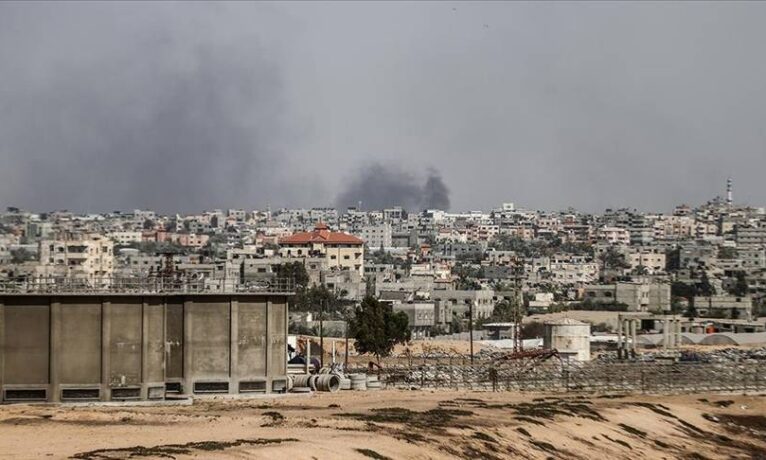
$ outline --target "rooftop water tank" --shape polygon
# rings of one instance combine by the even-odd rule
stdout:
[[[590,324],[582,322],[569,318],[562,318],[562,319],[547,321],[545,327],[543,346],[546,349],[556,349],[561,356],[580,361],[586,361],[590,360]]]

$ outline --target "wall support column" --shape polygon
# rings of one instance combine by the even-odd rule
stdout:
[[[110,391],[111,383],[110,379],[111,337],[111,302],[107,301],[102,301],[101,310],[101,384],[101,401],[108,401],[110,398]]]
[[[271,371],[270,367],[273,359],[271,355],[272,351],[271,336],[272,330],[271,332],[270,324],[273,312],[271,297],[268,297],[266,304],[266,309],[265,328],[266,332],[265,337],[265,371],[267,383],[267,393],[271,393]]]
[[[141,399],[148,399],[148,389],[147,382],[149,373],[148,369],[149,341],[149,320],[148,305],[145,298],[142,298],[141,307],[141,360],[140,375],[139,379],[141,387]]]
[[[192,359],[194,350],[194,346],[192,342],[191,332],[192,330],[191,309],[193,302],[189,300],[184,300],[183,305],[183,338],[184,342],[183,347],[183,393],[188,394],[193,394],[193,376],[191,375],[192,365]]]
[[[239,391],[239,379],[240,373],[238,365],[239,338],[238,335],[239,328],[238,327],[239,314],[238,301],[232,297],[230,301],[230,338],[229,369],[229,394],[237,394]]]
[[[621,316],[622,315],[618,315],[617,328],[617,341],[618,359],[622,359],[623,357],[623,320]]]
[[[635,355],[637,352],[637,320],[633,319],[630,320],[631,325],[632,347],[633,354]]]
[[[50,331],[49,354],[49,366],[50,364],[49,374],[50,392],[48,400],[52,402],[60,402],[60,359],[59,352],[61,348],[62,307],[60,301],[52,297],[50,305]]]
[[[4,395],[3,389],[4,381],[4,358],[6,346],[5,341],[5,311],[4,304],[0,301],[0,402],[2,402]]]

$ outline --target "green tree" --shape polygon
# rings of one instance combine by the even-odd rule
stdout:
[[[633,269],[633,274],[639,276],[648,275],[649,273],[647,266],[639,265]]]
[[[31,252],[24,248],[17,248],[19,249],[14,249],[10,251],[11,259],[11,263],[15,264],[19,264],[24,262],[33,260],[34,256]]]
[[[491,319],[492,322],[511,322],[520,320],[523,313],[517,302],[506,300],[501,300],[495,305]]]
[[[667,250],[666,253],[666,271],[671,272],[680,269],[680,249],[676,248],[677,249]]]
[[[747,295],[749,291],[749,286],[747,281],[745,271],[737,271],[735,275],[736,281],[734,287],[730,291],[731,294],[740,297]]]
[[[275,265],[273,268],[277,277],[292,279],[297,289],[304,289],[308,288],[309,278],[307,271],[303,263],[298,261]]]
[[[711,296],[717,294],[715,289],[710,282],[706,271],[703,270],[699,283],[697,285],[697,295],[706,296]]]
[[[676,281],[671,284],[671,296],[675,298],[683,298],[690,302],[693,301],[693,298],[696,294],[696,286],[688,284],[678,281]]]
[[[349,323],[351,336],[356,340],[356,349],[361,353],[373,354],[379,363],[381,357],[389,355],[397,343],[403,343],[410,340],[410,334],[407,315],[403,312],[394,313],[391,305],[379,302],[374,296],[366,296],[355,311],[355,315]]]
[[[454,312],[450,323],[449,330],[450,333],[460,333],[465,331],[466,329],[463,323],[458,316],[457,316]]]
[[[540,322],[533,321],[522,325],[520,333],[521,337],[526,338],[532,338],[543,337],[545,328],[544,324]]]
[[[606,269],[610,268],[615,269],[624,268],[628,268],[629,264],[626,262],[624,254],[621,253],[614,248],[610,246],[604,253],[599,256],[604,268]]]

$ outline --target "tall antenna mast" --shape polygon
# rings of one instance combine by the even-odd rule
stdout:
[[[728,178],[727,179],[727,196],[726,200],[727,206],[731,207],[733,203],[733,185],[731,177],[730,177]]]

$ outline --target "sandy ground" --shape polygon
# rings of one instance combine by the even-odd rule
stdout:
[[[395,345],[391,355],[403,357],[408,349],[412,354],[419,355],[425,353],[434,353],[458,355],[468,355],[470,352],[470,343],[466,340],[432,340],[416,340],[406,344],[399,344]],[[338,362],[343,362],[345,357],[345,339],[325,338],[325,359],[327,363],[331,360],[332,352],[332,342],[335,341],[335,357]],[[375,358],[368,355],[359,355],[354,348],[354,340],[349,340],[350,346],[349,362],[354,363],[360,363],[365,364]],[[320,353],[319,338],[312,338],[312,356],[316,357]],[[482,349],[487,347],[479,343],[474,342],[474,353],[478,353]]]
[[[720,458],[766,458],[766,396],[718,395],[617,397],[445,391],[401,391],[345,392],[273,399],[198,400],[191,406],[141,407],[80,407],[45,405],[0,405],[0,458],[26,459],[43,458],[117,459],[127,458],[318,459],[356,458],[360,459],[515,458],[540,459],[557,458],[591,459]]]

